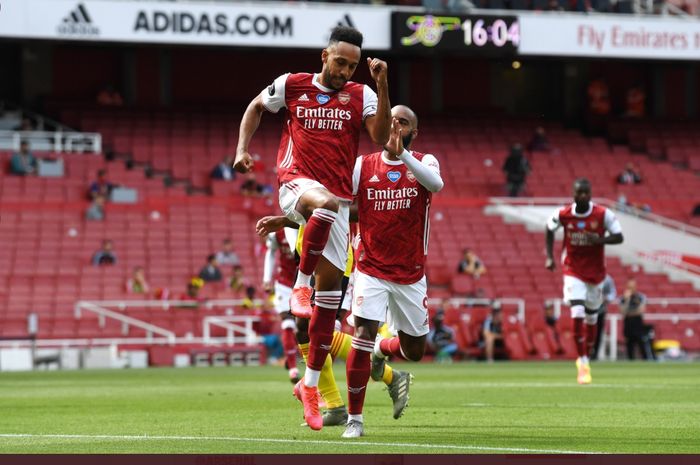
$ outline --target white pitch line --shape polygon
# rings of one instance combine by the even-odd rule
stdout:
[[[465,445],[440,445],[405,443],[378,442],[358,441],[351,440],[347,441],[321,440],[300,440],[268,438],[218,437],[204,436],[159,436],[137,435],[92,435],[70,434],[24,434],[0,433],[0,437],[9,439],[16,438],[59,439],[86,439],[125,440],[129,441],[136,440],[152,440],[156,441],[167,440],[196,441],[221,441],[242,442],[307,444],[328,445],[380,446],[395,447],[404,447],[428,449],[465,450],[477,450],[501,452],[537,453],[554,454],[603,454],[603,452],[577,451],[567,450],[500,447]]]

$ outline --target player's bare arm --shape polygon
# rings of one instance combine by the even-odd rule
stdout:
[[[260,123],[262,115],[265,110],[261,95],[257,95],[248,106],[242,118],[239,130],[239,135],[236,153],[233,168],[237,171],[243,173],[249,172],[252,168],[253,164],[253,160],[248,150],[250,140],[257,129]]]
[[[380,59],[367,57],[367,61],[372,79],[375,81],[377,89],[377,111],[375,115],[369,116],[365,119],[365,125],[372,140],[375,144],[382,146],[386,143],[389,137],[391,122],[391,107],[389,99],[387,75],[387,63]]]
[[[604,236],[600,236],[597,234],[590,232],[586,233],[588,241],[591,245],[614,245],[621,244],[624,239],[622,233],[611,234]]]
[[[554,243],[555,233],[548,228],[547,227],[546,234],[546,250],[547,258],[545,264],[545,268],[551,271],[555,270],[555,262],[553,256],[553,247]]]
[[[264,237],[271,233],[278,231],[286,227],[296,229],[300,228],[298,224],[290,220],[284,216],[267,216],[260,219],[256,224],[256,234],[261,237]]]

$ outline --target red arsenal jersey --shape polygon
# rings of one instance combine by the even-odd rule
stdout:
[[[386,161],[379,152],[362,157],[359,163],[360,169],[357,195],[360,243],[357,267],[362,273],[399,284],[411,284],[417,282],[424,276],[424,267],[428,248],[429,228],[429,211],[432,194],[419,183],[403,162]],[[425,155],[417,152],[411,152],[416,159],[422,160]]]
[[[277,159],[279,185],[298,178],[307,178],[318,181],[339,198],[352,200],[352,173],[357,154],[364,117],[376,114],[376,94],[365,85],[348,81],[340,92],[322,86],[313,74],[299,73],[280,76],[268,89],[262,92],[263,103],[268,110],[275,112],[282,108],[287,108]]]
[[[575,203],[559,210],[548,222],[548,228],[553,231],[559,227],[564,227],[564,243],[562,255],[563,274],[572,276],[590,284],[597,284],[603,281],[606,275],[606,270],[603,244],[599,245],[589,244],[585,233],[593,233],[601,237],[608,231],[614,234],[621,232],[620,225],[612,211],[604,207],[591,203],[589,211],[583,214],[575,213]]]

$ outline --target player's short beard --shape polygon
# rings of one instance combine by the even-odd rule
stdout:
[[[414,133],[410,132],[409,133],[402,137],[403,146],[406,150],[407,149],[409,148],[413,138],[413,134]]]

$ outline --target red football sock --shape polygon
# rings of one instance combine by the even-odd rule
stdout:
[[[394,356],[398,358],[403,360],[407,360],[403,354],[400,345],[400,341],[398,337],[391,337],[393,338],[382,339],[379,346],[382,353],[387,356]]]
[[[587,356],[586,349],[586,337],[584,331],[584,318],[573,318],[573,325],[574,339],[577,349],[577,353],[579,357]]]
[[[322,208],[318,208],[314,210],[305,227],[302,242],[302,252],[299,265],[299,271],[307,275],[311,275],[314,271],[325,247],[328,240],[331,228],[337,216],[336,212]]]
[[[297,346],[294,331],[292,328],[287,328],[282,330],[281,338],[282,340],[282,344],[285,356],[286,365],[288,369],[296,368],[297,350]]]
[[[320,371],[330,350],[335,324],[336,312],[339,306],[342,293],[341,291],[317,291],[315,295],[315,307],[309,325],[309,353],[307,359],[307,366],[314,370]]]
[[[597,336],[597,324],[586,324],[586,331],[587,353],[589,356],[593,356],[594,347]]]
[[[353,337],[351,348],[346,364],[346,371],[348,391],[348,413],[352,415],[358,415],[362,414],[367,385],[370,377],[371,365],[370,357],[373,350],[373,342]]]

